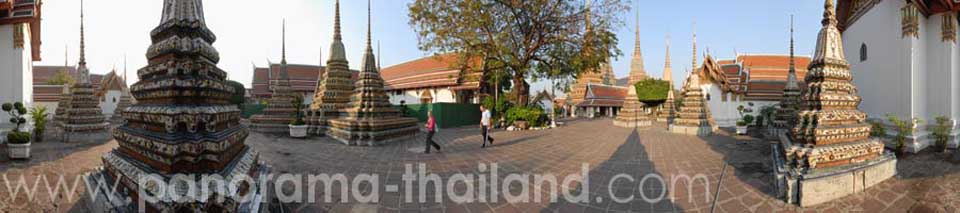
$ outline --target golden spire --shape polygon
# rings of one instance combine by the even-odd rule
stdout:
[[[670,36],[667,32],[666,39],[665,61],[665,65],[663,75],[663,80],[668,81],[671,85],[672,83],[672,65],[670,53]]]
[[[790,52],[789,67],[786,85],[786,89],[799,89],[798,80],[796,74],[795,61],[794,26],[794,22],[793,15],[791,15],[790,32]]]
[[[81,0],[80,3],[80,58],[78,64],[83,65],[87,64],[86,63],[85,58],[85,47],[84,26],[84,13],[83,0]]]
[[[341,29],[340,21],[341,23],[340,14],[340,1],[336,0],[335,7],[335,11],[334,36],[334,40],[338,40],[336,41],[342,40]]]

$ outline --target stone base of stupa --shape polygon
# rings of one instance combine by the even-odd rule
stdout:
[[[225,183],[230,183],[243,176],[246,171],[253,171],[246,174],[250,179],[244,186],[236,187],[227,186],[223,189],[211,189],[210,199],[205,202],[198,201],[178,203],[172,201],[171,192],[162,192],[167,196],[156,199],[160,202],[152,202],[146,198],[140,199],[135,196],[142,192],[116,191],[114,187],[120,188],[125,184],[138,184],[138,180],[132,180],[124,178],[120,185],[114,185],[117,183],[115,174],[125,177],[134,177],[133,175],[157,176],[165,183],[171,183],[172,176],[145,170],[135,161],[111,152],[104,155],[104,161],[109,161],[117,166],[122,168],[115,169],[118,173],[110,174],[110,170],[100,167],[91,172],[84,174],[84,181],[88,191],[99,191],[93,196],[89,193],[83,193],[82,199],[86,206],[85,212],[249,212],[254,213],[267,211],[267,204],[271,199],[270,195],[273,190],[268,188],[267,179],[272,168],[257,161],[256,153],[244,149],[245,153],[234,161],[229,168],[216,174],[222,176]],[[240,196],[232,188],[245,188],[246,196]],[[177,190],[181,196],[186,195],[187,187]],[[151,185],[155,180],[148,178],[143,179],[148,181],[144,185]],[[205,175],[215,175],[213,174],[197,174],[198,179]],[[202,196],[201,190],[197,189],[197,196]],[[224,202],[216,202],[218,198],[223,198]],[[140,189],[146,193],[152,190],[146,189]],[[224,194],[235,194],[228,196],[219,196]],[[162,193],[156,192],[154,196]]]
[[[896,175],[897,160],[895,155],[888,151],[882,153],[879,157],[861,162],[835,167],[802,170],[797,168],[787,161],[783,147],[790,144],[788,137],[784,134],[779,134],[780,142],[771,145],[774,170],[775,184],[777,196],[788,203],[796,204],[802,207],[813,206],[845,197],[853,194],[862,192],[867,189]]]
[[[292,117],[282,116],[277,116],[255,115],[250,119],[249,130],[252,131],[262,133],[272,133],[281,134],[289,132],[289,125],[293,119]]]
[[[656,119],[657,122],[670,122],[672,119],[672,117],[664,116],[658,116]]]
[[[336,112],[322,112],[318,111],[313,113],[315,114],[306,120],[310,127],[308,131],[311,135],[320,136],[327,136],[329,133],[329,120],[335,119],[340,117],[340,114]]]
[[[66,143],[77,142],[97,141],[98,142],[107,141],[112,139],[112,135],[110,130],[110,123],[103,122],[105,123],[87,125],[80,127],[69,125],[62,126],[58,128],[58,132],[60,136],[60,140]]]
[[[653,125],[653,123],[651,119],[647,119],[643,118],[645,119],[625,119],[623,120],[619,119],[615,119],[613,122],[614,125],[620,127],[630,128],[639,127],[648,127]]]
[[[328,136],[347,145],[368,146],[378,146],[400,141],[408,140],[413,138],[419,130],[416,119],[412,118],[398,117],[394,118],[384,118],[357,120],[353,119],[335,119],[329,121],[329,128],[327,132]]]
[[[668,127],[670,132],[678,134],[692,135],[701,136],[708,136],[713,134],[713,127],[709,126],[690,126],[674,125],[672,124]]]

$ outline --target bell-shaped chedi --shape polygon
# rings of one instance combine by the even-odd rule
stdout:
[[[806,87],[801,96],[803,102],[797,116],[798,121],[790,134],[780,134],[780,144],[774,145],[773,162],[779,196],[785,198],[787,202],[810,206],[830,201],[852,194],[860,192],[895,175],[896,171],[896,159],[891,152],[884,152],[884,144],[868,137],[872,127],[866,122],[867,116],[857,108],[861,101],[857,93],[857,89],[852,83],[853,78],[844,55],[841,35],[838,29],[832,0],[826,0],[821,30],[818,35],[814,57],[809,66],[809,71],[805,78]]]
[[[392,106],[387,95],[384,91],[384,82],[380,75],[371,44],[369,20],[369,4],[368,7],[368,32],[367,45],[362,62],[362,70],[356,83],[354,92],[350,100],[349,107],[344,110],[345,116],[337,119],[329,120],[328,136],[349,145],[365,145],[370,146],[379,145],[395,141],[407,139],[414,136],[418,130],[416,119],[403,117],[398,109]]]
[[[340,117],[343,110],[349,106],[350,98],[354,90],[354,82],[352,78],[353,73],[349,69],[344,46],[342,40],[340,22],[340,4],[338,0],[335,7],[334,37],[329,52],[330,57],[327,61],[326,71],[322,72],[310,108],[312,116],[309,120],[313,132],[319,135],[326,135],[328,130],[328,120]]]
[[[278,83],[273,89],[271,98],[267,100],[267,106],[262,113],[251,117],[250,122],[251,130],[258,132],[273,133],[285,133],[289,131],[289,125],[296,117],[298,112],[294,101],[302,100],[302,96],[293,90],[291,86],[287,65],[285,47],[285,21],[282,32],[283,36],[282,49],[282,55]]]
[[[681,104],[677,113],[678,117],[674,119],[672,124],[669,125],[670,132],[691,135],[710,135],[715,128],[709,120],[710,115],[703,91],[700,84],[701,73],[696,72],[691,74],[684,91]],[[704,68],[713,59],[707,56],[707,62],[704,63]]]
[[[95,87],[91,84],[88,67],[86,67],[83,16],[83,8],[81,3],[81,8],[80,53],[80,57],[77,70],[79,79],[69,90],[71,96],[62,107],[62,116],[58,120],[65,142],[76,141],[98,141],[107,139],[109,136],[108,132],[109,125],[106,121],[106,117],[102,114],[102,110],[99,106],[99,99],[95,95]]]
[[[640,102],[636,90],[636,83],[645,80],[647,77],[644,67],[640,42],[639,23],[639,12],[637,12],[636,36],[634,52],[631,62],[631,71],[628,80],[627,88],[628,92],[623,105],[613,123],[614,125],[622,127],[643,127],[652,125],[652,114],[647,109],[644,103]]]
[[[98,212],[114,211],[179,212],[259,212],[261,183],[269,168],[258,161],[260,155],[244,143],[248,135],[246,127],[240,124],[240,109],[229,101],[235,89],[227,84],[227,72],[218,68],[219,54],[211,44],[216,40],[215,35],[206,27],[201,0],[164,0],[161,23],[149,33],[152,43],[147,50],[148,65],[138,70],[139,80],[129,88],[138,102],[126,109],[122,116],[128,121],[113,132],[119,147],[103,155],[103,168],[87,176],[87,190],[103,192],[91,200],[91,211]],[[187,191],[185,187],[167,187],[174,190],[159,189],[159,183],[180,183],[182,175],[192,178],[215,174],[229,184],[237,180],[250,180],[222,187],[209,187],[212,196],[205,198],[198,194],[194,197],[181,197]],[[157,199],[145,199],[142,204],[135,201],[150,197]],[[110,183],[119,183],[115,191]],[[109,184],[96,185],[99,180]],[[123,202],[126,198],[135,202]]]

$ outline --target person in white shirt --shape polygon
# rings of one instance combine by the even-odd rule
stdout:
[[[481,129],[483,141],[482,148],[485,148],[488,141],[492,145],[494,141],[494,137],[493,139],[489,134],[489,131],[491,127],[491,113],[489,110],[482,106],[480,106],[481,114]]]

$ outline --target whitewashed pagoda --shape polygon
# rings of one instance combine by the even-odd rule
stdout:
[[[631,61],[631,71],[628,79],[627,90],[627,94],[622,107],[621,107],[617,116],[613,122],[614,125],[622,127],[644,127],[652,125],[653,117],[647,108],[645,104],[640,101],[637,95],[635,84],[646,79],[647,75],[645,71],[640,41],[639,20],[639,9],[636,14],[635,38],[636,36],[634,52]]]
[[[712,134],[714,127],[709,121],[710,114],[704,96],[700,83],[701,73],[691,73],[684,90],[681,104],[677,113],[678,117],[674,119],[672,124],[669,125],[669,130],[674,133],[705,136]]]
[[[389,98],[384,91],[384,82],[380,75],[372,48],[370,26],[370,8],[368,0],[368,27],[366,49],[362,61],[362,70],[355,85],[355,89],[348,107],[345,111],[345,116],[337,119],[330,120],[328,136],[349,145],[355,145],[374,146],[411,138],[418,132],[417,119],[402,117],[400,111],[389,102]]]
[[[79,79],[70,89],[70,97],[62,111],[62,118],[58,119],[64,142],[83,141],[101,141],[109,138],[108,130],[109,125],[99,106],[99,100],[95,95],[95,87],[91,84],[89,71],[86,66],[85,53],[83,6],[81,0],[80,29],[80,57],[77,70]]]
[[[148,65],[137,71],[140,80],[131,86],[132,95],[139,101],[123,113],[128,122],[116,128],[114,135],[119,147],[102,156],[103,167],[87,175],[87,190],[102,192],[88,199],[90,212],[261,212],[263,194],[259,194],[269,168],[259,161],[259,154],[244,143],[248,135],[246,127],[240,124],[240,109],[229,101],[235,89],[227,84],[227,72],[216,67],[220,59],[219,52],[211,45],[217,38],[206,26],[201,0],[164,0],[160,24],[149,33],[152,43],[147,50]],[[228,186],[208,188],[213,196],[194,199],[174,199],[187,193],[187,187],[169,187],[167,191],[159,188],[157,182],[172,183],[181,175],[198,178],[205,175],[220,175]],[[236,180],[249,180],[248,184],[241,182],[232,184]],[[149,197],[157,199],[144,199],[142,204],[137,199]],[[107,183],[102,185],[93,184],[99,181]],[[142,178],[148,175],[155,178]]]
[[[321,72],[318,84],[310,108],[311,116],[308,122],[311,126],[311,132],[318,135],[326,135],[328,130],[328,120],[340,117],[344,109],[349,106],[350,98],[354,90],[354,82],[351,77],[353,75],[349,68],[341,33],[340,20],[340,5],[339,0],[337,0],[335,7],[334,36],[329,53],[330,55],[324,72]]]
[[[843,51],[841,34],[837,27],[837,21],[832,0],[826,0],[822,22],[823,26],[818,36],[814,56],[805,79],[807,86],[802,95],[803,102],[801,110],[798,114],[799,122],[792,130],[792,134],[780,134],[781,143],[774,145],[773,160],[778,195],[790,203],[795,203],[805,207],[831,201],[852,194],[862,192],[868,188],[894,176],[897,170],[896,157],[888,151],[884,151],[884,144],[870,137],[871,126],[867,121],[867,115],[858,109],[861,99],[857,93],[857,88],[852,83],[853,78]]]
[[[267,133],[285,133],[289,132],[289,125],[296,117],[298,113],[294,102],[298,100],[302,100],[301,95],[293,90],[290,81],[289,73],[287,68],[285,38],[285,23],[284,21],[282,33],[283,34],[282,45],[282,55],[278,81],[277,85],[273,88],[273,93],[271,97],[267,102],[267,106],[261,114],[253,115],[250,119],[250,127],[252,131]]]

